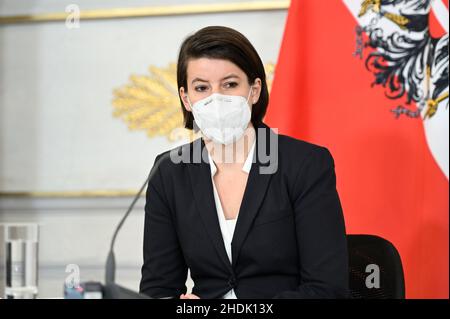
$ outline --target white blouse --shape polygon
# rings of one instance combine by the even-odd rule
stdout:
[[[238,216],[234,219],[225,220],[225,217],[220,199],[213,178],[217,171],[217,168],[208,151],[208,155],[210,166],[211,172],[211,176],[213,187],[214,198],[220,227],[225,247],[230,263],[232,263],[231,244]],[[255,140],[251,147],[245,162],[242,168],[243,171],[249,174],[253,160],[255,148]],[[221,298],[228,299],[237,299],[237,298],[233,289],[232,289]]]

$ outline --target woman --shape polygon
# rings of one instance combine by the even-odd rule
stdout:
[[[255,49],[243,35],[232,29],[224,27],[206,27],[185,39],[180,49],[177,71],[177,78],[181,104],[186,128],[200,130],[203,136],[193,142],[157,156],[148,185],[145,210],[144,253],[140,291],[152,297],[172,297],[185,299],[208,298],[345,298],[348,293],[348,261],[345,228],[341,206],[335,185],[334,161],[327,149],[286,136],[277,134],[263,123],[268,101],[268,92],[263,64]],[[186,294],[185,282],[189,268],[194,284],[192,294]]]

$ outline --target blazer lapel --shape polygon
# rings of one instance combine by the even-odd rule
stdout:
[[[235,266],[239,256],[240,251],[254,220],[257,215],[260,206],[266,194],[270,179],[273,174],[262,173],[265,165],[261,160],[260,156],[262,152],[267,155],[270,153],[275,155],[278,162],[278,151],[277,142],[273,143],[277,136],[268,126],[262,124],[258,127],[255,127],[256,131],[256,147],[254,155],[254,161],[251,168],[244,193],[243,199],[240,208],[232,242],[232,265]]]
[[[192,161],[187,165],[195,202],[198,208],[200,216],[205,226],[207,233],[211,240],[221,260],[223,261],[227,268],[231,269],[231,265],[226,252],[223,240],[214,199],[210,168],[209,164],[208,157],[204,156],[206,158],[198,158],[206,149],[203,140],[200,138],[192,143],[191,155],[197,159]]]

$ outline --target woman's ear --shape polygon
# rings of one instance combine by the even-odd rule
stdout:
[[[179,92],[181,99],[183,102],[185,108],[188,112],[192,112],[192,110],[187,96],[187,92],[185,92],[184,87],[180,87]]]
[[[253,83],[252,87],[252,91],[250,96],[250,100],[252,104],[256,104],[258,101],[261,93],[261,89],[262,83],[260,78],[256,78]]]

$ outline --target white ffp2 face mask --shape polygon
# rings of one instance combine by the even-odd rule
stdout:
[[[203,99],[198,101],[192,105],[189,100],[195,122],[200,129],[203,135],[217,143],[224,144],[229,144],[239,139],[244,133],[251,119],[251,113],[248,101],[252,89],[251,87],[247,99],[241,96],[229,95],[224,95],[215,93]]]

